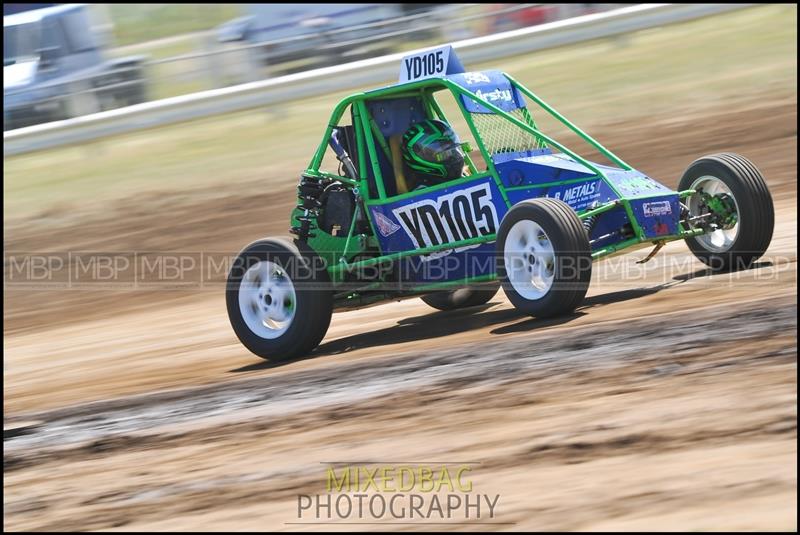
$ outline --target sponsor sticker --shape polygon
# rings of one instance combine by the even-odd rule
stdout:
[[[495,233],[499,225],[496,210],[492,200],[492,195],[489,182],[451,192],[433,199],[425,199],[393,209],[393,213],[409,237],[417,248],[429,247],[487,235]]]
[[[373,212],[376,226],[378,230],[383,237],[387,237],[393,234],[402,227],[399,226],[390,219],[380,212],[376,211]]]
[[[643,209],[645,217],[651,217],[672,214],[671,205],[669,201],[656,201],[656,202],[643,203]]]
[[[553,197],[568,203],[572,203],[579,202],[594,198],[599,195],[598,181],[594,181],[576,185],[563,190],[564,191],[556,191]]]
[[[501,89],[496,89],[492,91],[487,91],[485,92],[480,89],[475,91],[475,95],[481,98],[490,102],[501,101],[510,102],[514,101],[513,100],[512,94],[510,89],[500,90]]]
[[[478,84],[483,83],[491,83],[491,79],[485,74],[481,72],[468,72],[464,74],[465,82],[470,85]]]

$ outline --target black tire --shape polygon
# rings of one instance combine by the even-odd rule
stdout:
[[[497,237],[497,274],[505,293],[514,306],[522,312],[541,318],[569,314],[581,303],[588,289],[592,270],[592,259],[588,236],[577,214],[563,201],[550,198],[540,198],[518,203],[503,217]],[[506,243],[513,228],[522,221],[534,222],[546,235],[553,250],[551,270],[549,264],[545,267],[548,274],[552,271],[552,282],[537,289],[532,283],[530,291],[523,295],[514,285],[524,286],[526,282],[514,274],[533,273],[539,259],[531,264],[532,255],[515,253],[510,257],[506,257]],[[520,261],[518,266],[507,266],[506,261]],[[508,244],[512,249],[520,243]],[[542,292],[534,297],[534,292]]]
[[[136,85],[125,94],[122,100],[124,102],[123,106],[129,106],[143,103],[148,101],[147,84],[143,79],[139,84]]]
[[[499,289],[499,285],[495,284],[494,285],[469,288],[460,288],[455,290],[434,292],[420,297],[424,302],[433,308],[444,311],[452,310],[482,305],[490,301],[496,294]]]
[[[713,250],[704,242],[702,236],[686,238],[686,244],[697,258],[714,270],[727,271],[746,268],[763,255],[771,242],[774,226],[774,211],[773,200],[762,175],[753,163],[738,154],[728,153],[721,153],[703,157],[693,162],[684,173],[680,181],[679,190],[693,189],[695,182],[704,177],[713,177],[724,183],[730,191],[738,209],[737,233],[733,242],[722,250]],[[694,200],[690,197],[686,202],[691,206]]]
[[[271,238],[253,242],[240,252],[234,261],[227,280],[226,299],[228,316],[235,333],[245,347],[261,358],[277,361],[289,360],[310,353],[322,340],[329,326],[333,308],[333,291],[326,269],[320,257],[302,243],[280,238]],[[296,300],[291,306],[294,310],[285,332],[273,338],[267,338],[254,332],[243,315],[240,305],[240,291],[246,291],[242,287],[242,280],[249,268],[264,260],[274,263],[289,277]],[[250,318],[251,323],[256,320]]]

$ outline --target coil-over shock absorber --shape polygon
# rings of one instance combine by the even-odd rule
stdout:
[[[301,241],[305,241],[311,237],[317,236],[311,233],[313,223],[319,215],[322,206],[320,198],[324,190],[325,185],[320,179],[306,175],[302,175],[298,188],[298,194],[299,202],[297,206],[303,213],[295,218],[299,221],[299,225],[290,228],[290,232],[298,237]]]
[[[582,219],[582,223],[586,231],[588,236],[590,236],[594,226],[597,220],[598,215],[596,214],[589,217]],[[599,203],[595,200],[588,208],[592,210],[598,207]]]

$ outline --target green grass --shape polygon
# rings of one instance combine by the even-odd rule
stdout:
[[[107,4],[109,13],[114,25],[115,42],[118,46],[122,46],[154,40],[191,32],[209,30],[227,21],[242,15],[243,11],[239,4]]]
[[[719,101],[733,102],[739,98],[752,98],[777,91],[797,95],[797,64],[796,5],[770,5],[637,33],[625,39],[607,39],[495,61],[490,64],[466,66],[473,69],[499,68],[511,74],[576,123],[603,141],[602,132],[594,132],[591,126],[672,111],[682,115]],[[308,163],[319,141],[331,110],[345,92],[285,104],[268,110],[256,109],[137,132],[74,146],[5,158],[4,186],[6,218],[46,213],[53,207],[68,210],[95,210],[114,199],[144,191],[181,190],[219,184],[221,195],[242,183],[258,181],[262,192],[268,193],[270,183],[291,186]]]

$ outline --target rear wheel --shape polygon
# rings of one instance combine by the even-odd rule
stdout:
[[[65,105],[66,118],[73,118],[96,113],[101,111],[101,103],[97,93],[90,81],[84,81],[82,82],[77,82],[69,86],[69,93],[65,101]]]
[[[498,277],[507,296],[515,307],[525,313],[539,317],[550,317],[570,313],[581,303],[588,289],[591,276],[592,264],[591,252],[587,234],[575,212],[564,201],[548,198],[541,198],[516,204],[504,217],[499,229],[497,242],[498,266]]]
[[[706,216],[694,225],[706,228],[707,233],[686,239],[687,245],[697,258],[715,270],[725,271],[746,268],[763,255],[770,244],[774,226],[774,209],[772,199],[761,172],[748,160],[738,154],[722,153],[700,158],[691,164],[682,177],[679,186],[680,190],[691,189],[697,191],[686,200],[691,217]]]
[[[490,301],[496,294],[500,286],[495,284],[490,286],[470,288],[461,288],[454,290],[436,292],[420,297],[425,303],[434,308],[445,311],[475,306],[482,305]]]
[[[316,254],[299,244],[283,239],[264,239],[248,245],[235,259],[228,278],[226,294],[227,310],[232,327],[242,344],[259,357],[281,361],[301,356],[313,350],[320,342],[328,329],[333,307],[333,295],[326,268]]]

